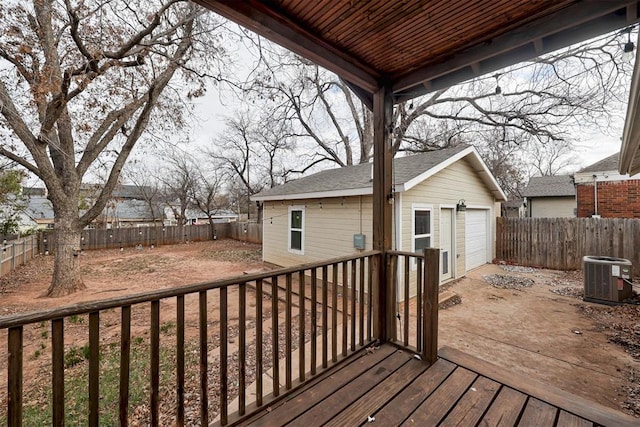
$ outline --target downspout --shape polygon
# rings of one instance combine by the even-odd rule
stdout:
[[[598,216],[598,202],[597,183],[597,175],[594,174],[593,176],[594,184],[594,210],[595,212],[593,216],[596,217]]]

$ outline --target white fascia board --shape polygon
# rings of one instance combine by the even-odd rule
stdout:
[[[633,176],[619,174],[618,171],[603,171],[601,172],[590,172],[578,173],[574,174],[574,181],[576,184],[581,183],[594,183],[594,177],[597,182],[626,181],[631,180],[640,180],[640,173]]]
[[[507,197],[504,193],[475,148],[471,146],[451,157],[408,181],[398,188],[397,186],[395,191],[407,191],[414,187],[420,183],[456,162],[468,156],[472,156],[470,158],[472,165],[485,183],[497,201],[506,201]]]
[[[620,174],[633,174],[639,172],[638,167],[640,154],[639,150],[640,146],[640,55],[636,55],[629,92],[629,96],[625,120],[622,137],[622,141],[620,155],[618,163],[618,169]],[[640,44],[640,35],[639,33],[636,45]]]
[[[261,196],[255,195],[250,198],[251,201],[268,201],[291,200],[317,199],[325,198],[344,197],[366,195],[370,195],[374,193],[372,187],[367,187],[363,188],[340,190],[326,191],[307,193],[302,193],[281,195]]]

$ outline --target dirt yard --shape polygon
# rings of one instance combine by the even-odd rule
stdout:
[[[460,296],[460,303],[440,311],[439,345],[457,348],[527,377],[531,377],[619,410],[640,415],[640,389],[638,378],[640,370],[640,305],[611,307],[583,302],[578,296],[583,282],[579,272],[561,272],[505,266],[489,265],[472,272],[465,278],[444,287]],[[263,268],[259,246],[226,240],[150,248],[86,252],[82,257],[83,271],[87,290],[65,298],[49,299],[40,297],[47,288],[52,268],[52,257],[41,257],[0,281],[0,316],[69,304],[224,278]],[[45,331],[36,326],[25,338],[26,368],[37,365],[34,361],[46,363],[47,355]],[[109,343],[110,328],[117,334],[119,314],[114,311],[100,318],[107,328],[100,337]],[[86,326],[70,322],[65,333],[65,341],[73,340],[75,328],[85,334]],[[190,304],[187,300],[187,321],[197,326],[197,303]],[[172,307],[163,305],[162,318],[173,318]],[[0,403],[6,389],[4,373],[0,379]],[[0,373],[5,372],[6,360],[0,360]],[[198,372],[196,366],[191,374],[196,385]],[[6,333],[0,333],[1,342],[6,342]],[[31,377],[38,376],[38,369],[34,367]],[[139,317],[149,319],[145,310]],[[238,332],[230,330],[230,340]],[[229,300],[234,301],[237,296],[230,294]],[[162,323],[170,331],[171,323]]]
[[[611,306],[582,302],[582,272],[564,272],[509,266],[487,265],[471,272],[468,276],[447,287],[461,298],[461,303],[440,311],[439,324],[439,346],[447,345],[464,351],[528,378],[533,378],[610,407],[640,416],[640,305]]]

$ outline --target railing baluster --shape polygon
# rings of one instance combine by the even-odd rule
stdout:
[[[256,357],[255,361],[256,377],[256,403],[259,408],[263,403],[263,355],[262,349],[263,335],[263,281],[259,278],[256,282]]]
[[[206,290],[199,293],[199,364],[200,372],[200,415],[201,425],[208,425],[208,343],[207,294]],[[222,327],[223,321],[223,317],[226,313],[222,306],[222,299],[223,289],[226,293],[226,288],[220,288],[220,314],[221,318],[220,325],[220,350],[221,354],[220,369],[220,375],[222,378],[222,364],[226,362],[226,353],[223,359],[222,352],[226,352],[226,339],[224,342],[222,335],[226,333],[226,324]],[[220,385],[221,391],[223,386],[221,381]]]
[[[373,309],[372,305],[373,299],[373,291],[372,287],[373,279],[373,257],[369,256],[367,261],[368,269],[368,280],[367,305],[368,309],[367,314],[367,339],[369,342],[372,340],[372,336],[373,318],[372,319]]]
[[[285,358],[286,366],[285,381],[286,389],[288,390],[292,388],[292,331],[291,333],[292,325],[292,274],[286,274],[286,305],[285,328],[286,339],[285,346]]]
[[[220,415],[220,424],[225,426],[228,422],[228,365],[227,361],[228,359],[228,296],[227,287],[220,287],[220,359],[219,363],[220,367],[219,377],[220,397],[219,407]],[[208,425],[208,412],[207,417],[202,419],[202,426]]]
[[[155,300],[151,302],[151,325],[150,332],[151,354],[151,364],[150,368],[151,374],[151,426],[159,426],[159,384],[160,362],[160,300]]]
[[[322,368],[327,368],[328,364],[328,335],[327,337],[328,327],[327,323],[328,321],[327,303],[328,295],[328,268],[326,265],[322,267],[322,301],[321,303],[322,311],[321,315],[322,319]]]
[[[306,312],[305,289],[305,279],[304,270],[299,272],[299,308],[300,312],[299,317],[299,374],[300,382],[304,382],[306,377],[306,361],[305,357],[306,349],[305,325],[306,321]]]
[[[64,322],[63,317],[58,319],[53,319],[51,323],[52,331],[51,339],[52,343],[52,393],[53,419],[52,425],[55,427],[64,426],[64,410],[65,408],[64,399]]]
[[[347,355],[348,336],[348,266],[345,260],[342,264],[342,328],[342,355],[345,356]]]
[[[332,331],[332,362],[337,362],[337,323],[338,301],[337,297],[338,293],[338,264],[333,263],[332,268]]]
[[[317,271],[314,267],[311,271],[311,326],[310,324],[311,332],[311,352],[310,356],[311,370],[311,375],[315,375],[317,366]]]
[[[424,277],[425,281],[424,304],[424,317],[425,321],[424,325],[423,332],[425,338],[423,354],[425,360],[432,364],[437,360],[437,345],[438,323],[438,297],[439,275],[439,260],[440,254],[439,249],[429,248],[424,249],[425,265],[425,270]]]
[[[120,365],[119,404],[119,421],[121,426],[128,426],[129,384],[130,378],[130,352],[131,338],[130,334],[131,328],[131,305],[122,306],[121,313],[121,334]]]
[[[89,426],[98,426],[99,422],[99,380],[100,376],[99,361],[99,312],[91,312],[89,315],[89,396]]]
[[[397,272],[398,259],[398,255],[390,255],[389,258],[388,272],[390,287],[390,291],[387,297],[389,302],[388,305],[388,326],[394,325],[389,328],[390,334],[389,339],[394,342],[397,338],[398,319],[396,315],[398,314],[397,296],[398,284],[398,270]]]
[[[8,333],[8,349],[9,353],[8,360],[8,427],[21,427],[23,415],[22,408],[23,374],[23,326],[19,326],[9,328]]]
[[[403,327],[404,337],[403,341],[405,346],[409,346],[409,308],[410,286],[410,261],[411,261],[409,256],[404,256],[404,316]]]
[[[238,387],[239,415],[244,415],[246,406],[246,283],[240,283],[239,288],[239,334],[238,361],[239,365],[238,380]]]
[[[416,301],[416,315],[417,319],[416,330],[417,331],[416,336],[416,347],[418,352],[422,351],[424,345],[422,333],[423,303],[423,266],[423,258],[419,257],[417,258],[416,285],[417,292]]]
[[[364,345],[364,298],[365,266],[365,258],[361,258],[359,262],[360,269],[359,272],[359,296],[358,300],[359,308],[359,345],[362,346]]]
[[[185,386],[185,351],[184,347],[185,339],[185,298],[183,294],[177,297],[177,311],[176,344],[176,379],[177,383],[176,387],[177,397],[177,419],[176,421],[178,426],[184,426],[185,418],[184,400]]]
[[[274,276],[272,279],[272,354],[273,388],[273,396],[278,398],[280,389],[279,368],[279,347],[278,302],[278,277]]]
[[[355,260],[351,260],[351,281],[350,304],[350,323],[351,327],[350,334],[351,351],[355,351],[356,335],[356,291],[357,287],[356,278],[356,269],[357,265]]]

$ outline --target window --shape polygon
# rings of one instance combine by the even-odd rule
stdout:
[[[290,252],[302,254],[304,253],[304,207],[291,206],[289,209],[289,223],[288,244],[288,248]]]
[[[413,213],[413,233],[412,240],[413,252],[422,253],[424,248],[427,248],[431,246],[431,209],[414,208]]]

